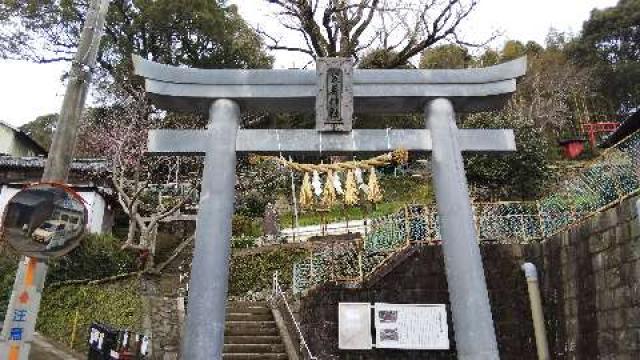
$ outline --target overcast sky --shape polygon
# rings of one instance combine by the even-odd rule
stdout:
[[[508,39],[525,41],[533,40],[543,44],[550,27],[562,31],[579,32],[583,23],[589,16],[590,11],[594,8],[602,8],[615,5],[618,0],[480,0],[478,8],[466,24],[463,30],[467,38],[478,40],[485,39],[496,30],[505,34],[492,45],[497,48]],[[59,112],[64,92],[64,88],[60,80],[61,76],[69,67],[68,63],[54,64],[32,64],[24,62],[0,60],[0,120],[6,121],[15,126],[19,126],[34,119],[40,115]],[[253,26],[257,25],[270,32],[281,31],[272,15],[274,9],[263,0],[236,0],[230,2],[238,5],[241,13]],[[285,52],[276,52],[276,68],[285,68],[304,65],[309,59],[303,55]]]

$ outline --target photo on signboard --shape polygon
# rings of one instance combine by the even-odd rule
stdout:
[[[398,319],[398,313],[397,311],[389,310],[382,310],[378,312],[379,321],[382,323],[395,323]]]
[[[23,255],[39,258],[47,258],[65,255],[78,245],[87,222],[87,211],[81,197],[70,189],[61,185],[39,184],[24,189],[16,194],[8,203],[4,212],[0,229],[3,242],[7,242],[18,252]]]
[[[383,341],[399,341],[399,335],[398,330],[397,328],[393,328],[391,329],[381,329],[380,332],[380,340]]]

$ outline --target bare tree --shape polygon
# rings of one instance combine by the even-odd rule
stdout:
[[[468,18],[477,5],[478,0],[265,0],[275,6],[283,27],[299,34],[304,41],[304,46],[295,46],[283,43],[279,38],[260,30],[258,31],[270,40],[269,49],[303,52],[314,59],[318,57],[350,57],[358,60],[361,51],[371,48],[382,49],[395,55],[388,59],[387,68],[392,68],[404,65],[407,61],[427,48],[441,41],[447,41],[467,45],[471,45],[460,38],[457,32],[461,23]]]
[[[162,116],[149,105],[142,90],[131,88],[117,92],[119,96],[117,103],[109,108],[96,110],[85,119],[81,131],[79,151],[85,155],[95,154],[106,156],[111,165],[111,182],[120,205],[129,218],[129,229],[127,239],[123,247],[148,253],[147,268],[152,268],[157,232],[160,222],[177,213],[193,200],[198,188],[200,176],[192,171],[199,167],[187,159],[181,160],[175,157],[150,157],[145,155],[148,130],[156,126]]]

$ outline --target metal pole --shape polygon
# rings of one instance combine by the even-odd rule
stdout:
[[[109,0],[92,0],[80,38],[77,51],[72,63],[69,79],[58,122],[41,181],[65,183],[67,180],[74,151],[78,124],[82,114],[92,77],[92,70],[95,65],[98,51],[109,6]],[[12,360],[24,360],[28,359],[48,267],[45,261],[33,258],[23,257],[20,262],[7,312],[5,317],[3,330],[0,336],[0,358]]]
[[[543,310],[538,280],[537,270],[534,264],[530,263],[524,263],[521,267],[525,275],[527,282],[530,301],[531,305],[532,317],[534,328],[538,358],[540,360],[549,360],[550,358]]]
[[[185,337],[182,347],[183,358],[191,360],[221,360],[224,341],[225,319],[225,310],[228,286],[230,243],[232,232],[232,217],[234,210],[234,199],[236,176],[236,137],[240,119],[240,110],[238,104],[231,100],[222,99],[216,101],[211,105],[209,113],[209,140],[202,182],[196,233],[196,240],[189,291],[189,298]]]
[[[458,138],[458,129],[456,125],[454,110],[450,101],[445,99],[436,99],[425,107],[425,117],[428,127],[431,131],[433,144],[432,163],[433,178],[435,189],[451,305],[452,310],[458,360],[490,360],[499,359],[499,355],[486,284],[464,169]]]

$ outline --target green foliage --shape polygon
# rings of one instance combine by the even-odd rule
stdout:
[[[640,61],[640,33],[638,29],[640,22],[640,0],[620,0],[616,6],[600,10],[593,10],[589,19],[584,23],[581,36],[573,42],[568,50],[576,62],[585,66],[595,66],[599,71],[599,77],[605,81],[602,90],[605,96],[609,98],[616,107],[623,112],[627,112],[640,105]]]
[[[24,132],[28,135],[42,147],[47,151],[50,147],[54,130],[59,117],[58,114],[50,114],[37,117],[36,119],[20,127],[20,130]]]
[[[369,51],[362,57],[358,63],[358,67],[362,69],[386,69],[390,68],[390,64],[395,64],[397,61],[398,53],[395,51],[387,49],[375,49]],[[408,61],[403,64],[393,68],[402,69],[411,69],[415,67]]]
[[[489,190],[488,194],[475,194],[484,197],[491,197],[503,200],[512,199],[534,199],[540,194],[549,175],[547,152],[548,145],[545,137],[539,128],[518,123],[503,114],[497,113],[481,113],[470,117],[464,122],[464,127],[473,128],[513,128],[516,136],[517,151],[513,153],[496,155],[482,154],[465,156],[465,165],[469,182]]]
[[[250,291],[256,292],[270,289],[272,285],[272,277],[274,272],[278,270],[280,284],[285,288],[289,288],[292,283],[293,265],[308,256],[308,251],[301,249],[291,249],[284,248],[250,255],[232,257],[231,262],[229,286],[229,295],[234,296],[243,295]]]
[[[103,284],[94,286],[76,285],[45,289],[38,318],[37,331],[50,338],[66,344],[70,341],[76,314],[77,312],[78,318],[74,348],[81,352],[87,352],[87,332],[92,322],[100,322],[120,328],[141,331],[143,307],[142,299],[138,291],[137,280],[131,280],[107,285]]]
[[[236,236],[232,237],[231,242],[231,248],[236,249],[242,249],[253,248],[257,246],[256,242],[257,238],[257,237],[243,235],[239,236]]]
[[[508,40],[505,44],[502,50],[501,55],[501,61],[507,61],[515,59],[525,55],[526,53],[526,47],[522,42],[513,40]]]
[[[1,315],[3,315],[8,305],[13,285],[15,279],[15,275],[17,268],[17,260],[4,255],[0,256],[0,318],[4,318]]]
[[[238,169],[238,180],[236,184],[236,213],[248,217],[262,217],[267,204],[275,202],[279,194],[289,188],[289,172],[277,166],[274,162],[269,161],[265,161],[257,164],[250,164],[247,162],[240,162]]]
[[[256,237],[262,235],[261,223],[259,223],[258,219],[236,214],[233,216],[232,227],[232,232],[234,236],[239,236],[243,235]]]
[[[239,15],[235,6],[226,6],[225,1],[215,0],[174,0],[138,1],[119,0],[111,2],[106,21],[106,31],[102,41],[98,59],[100,70],[121,82],[130,82],[131,54],[138,54],[145,58],[164,63],[176,65],[186,65],[204,68],[231,68],[270,67],[273,59],[264,53],[260,38]],[[5,1],[0,4],[0,22],[9,29],[0,39],[11,39],[13,46],[4,55],[39,61],[69,60],[75,49],[87,11],[88,0],[27,0],[23,1]]]
[[[469,53],[466,47],[455,44],[446,44],[425,50],[422,55],[419,67],[423,69],[460,69],[468,67],[472,61],[472,57]]]
[[[118,239],[110,235],[105,234],[101,235],[88,234],[83,240],[80,246],[66,256],[55,260],[50,261],[50,268],[47,280],[50,283],[68,280],[101,279],[106,277],[129,272],[136,270],[136,265],[135,258],[130,252],[121,249],[122,242]]]
[[[499,63],[500,61],[500,54],[496,51],[492,49],[487,49],[476,61],[479,67],[486,67],[495,65]]]

